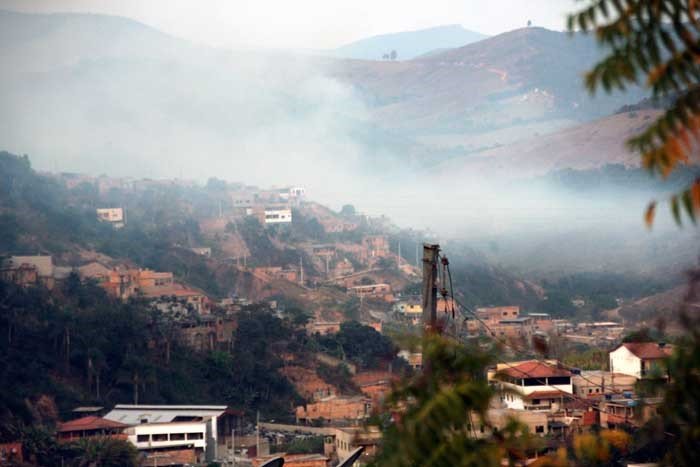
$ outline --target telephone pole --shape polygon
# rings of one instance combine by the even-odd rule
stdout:
[[[260,438],[259,431],[260,415],[259,411],[257,411],[256,416],[256,456],[260,457],[261,456],[260,447]]]
[[[397,269],[399,269],[400,271],[401,263],[401,243],[399,239],[398,246],[397,265]]]
[[[300,280],[300,285],[303,286],[304,284],[304,277],[303,262],[303,258],[300,254],[299,260]]]
[[[437,294],[438,290],[437,286],[438,264],[437,266],[438,255],[440,248],[438,244],[423,244],[423,280],[422,284],[423,310],[423,319],[424,331],[429,333],[437,331]]]

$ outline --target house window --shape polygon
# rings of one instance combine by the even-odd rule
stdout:
[[[538,405],[540,404],[540,400],[538,399],[533,399],[532,402],[533,405]]]
[[[542,386],[546,385],[546,383],[544,379],[529,378],[525,378],[524,381],[524,386]],[[555,384],[557,383],[552,383],[550,378],[550,384]]]
[[[535,427],[535,432],[538,433],[544,433],[544,426],[540,425],[539,425]]]
[[[150,438],[150,435],[146,435],[137,435],[137,441],[138,443],[149,442]]]
[[[197,432],[195,433],[187,433],[187,440],[199,440],[203,439],[203,435],[201,432]]]
[[[172,441],[176,441],[185,440],[185,434],[183,433],[171,433],[170,436],[170,440]]]
[[[154,442],[158,441],[162,442],[163,441],[168,441],[168,434],[166,433],[162,433],[164,434],[154,434],[152,435],[152,439]]]

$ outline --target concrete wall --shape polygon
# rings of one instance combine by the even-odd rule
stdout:
[[[610,362],[610,372],[620,373],[633,376],[637,378],[641,378],[641,360],[624,346],[621,346],[609,354]]]

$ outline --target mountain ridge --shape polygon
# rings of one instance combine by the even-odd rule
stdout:
[[[332,55],[339,57],[370,60],[381,60],[385,54],[389,54],[394,49],[397,53],[398,60],[409,60],[436,49],[457,47],[481,40],[489,36],[469,30],[458,24],[450,24],[408,31],[403,31],[381,34],[363,38],[344,45],[330,51]]]

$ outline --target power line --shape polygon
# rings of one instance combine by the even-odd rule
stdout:
[[[455,298],[452,286],[451,271],[449,267],[449,260],[442,254],[442,263],[446,269],[450,285],[450,289],[449,294],[452,299],[453,303],[457,303],[458,307],[472,315],[490,334],[494,341],[513,350],[516,354],[525,352],[515,347],[505,340],[498,339],[494,330],[472,310]],[[543,386],[549,387],[563,394],[580,401],[591,408],[607,415],[617,415],[600,408],[594,402],[572,393],[569,393],[557,387],[550,384],[543,384]],[[525,377],[538,379],[537,378],[505,361],[499,362],[520,373]],[[594,386],[600,387],[604,389],[603,385],[594,382],[579,373],[578,375],[583,379]],[[550,366],[550,363],[538,358],[532,358],[526,357],[527,359],[536,361],[546,366]],[[444,299],[447,300],[447,292],[443,285],[441,292]],[[563,364],[559,362],[560,365],[570,371],[574,368]],[[454,318],[454,304],[452,310]],[[448,302],[446,300],[446,312]]]

